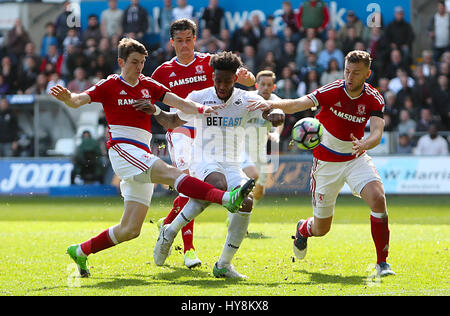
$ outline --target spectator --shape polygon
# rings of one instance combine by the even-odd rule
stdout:
[[[311,28],[315,29],[319,34],[323,32],[326,28],[328,24],[329,20],[329,13],[328,9],[326,5],[323,1],[319,0],[305,0],[299,7],[299,11],[296,16],[297,24],[301,32],[304,32],[306,29]]]
[[[398,140],[396,150],[396,154],[409,154],[413,153],[413,147],[410,136],[407,134],[400,134],[398,138]]]
[[[25,51],[25,45],[30,42],[30,38],[27,32],[24,28],[20,19],[16,19],[13,28],[8,31],[7,36],[8,39],[7,42],[8,51],[14,55],[18,59],[24,55]]]
[[[5,80],[3,74],[0,73],[0,95],[5,95],[10,93],[11,89],[9,84]]]
[[[62,44],[63,49],[63,53],[67,53],[67,49],[69,45],[78,46],[82,43],[79,36],[76,28],[70,28],[67,33],[67,35],[63,41]]]
[[[364,26],[360,19],[358,18],[353,10],[349,10],[347,13],[346,17],[347,21],[345,25],[340,28],[337,35],[338,37],[338,41],[340,42],[344,42],[348,36],[348,29],[353,27],[354,31],[354,37],[358,38],[362,38],[363,36]]]
[[[302,96],[312,93],[312,92],[320,87],[319,78],[320,78],[317,71],[313,69],[307,73],[307,74],[304,81],[301,81],[298,86],[297,93],[297,95]]]
[[[439,115],[441,120],[442,127],[446,129],[446,130],[450,130],[450,121],[449,117],[450,109],[450,89],[448,79],[448,77],[444,75],[440,75],[438,78],[438,85],[433,89],[432,94],[432,106],[433,112]]]
[[[422,67],[420,64],[415,66],[414,75],[415,82],[413,88],[412,87],[413,93],[413,98],[419,107],[430,107],[432,102],[431,93],[431,89],[430,85],[427,80],[427,79],[423,73]]]
[[[333,58],[329,61],[327,69],[322,74],[320,78],[320,85],[322,86],[335,81],[339,79],[343,79],[344,78],[342,69],[341,71],[340,69],[337,60]]]
[[[423,66],[422,67],[423,74],[427,77],[428,77],[431,75],[432,69],[433,67],[437,67],[437,65],[434,61],[433,58],[433,52],[430,50],[423,50],[422,53],[422,61],[419,65]]]
[[[391,116],[391,124],[394,128],[398,125],[399,117],[399,108],[397,107],[396,98],[396,94],[389,90],[387,90],[383,96],[385,100],[385,112],[389,112]]]
[[[72,6],[70,1],[65,1],[63,4],[63,12],[58,15],[55,24],[55,33],[58,40],[58,44],[57,48],[60,49],[62,48],[62,43],[65,38],[67,35],[69,28],[76,27],[78,32],[79,28],[79,25],[68,23],[72,20],[70,16],[72,13]]]
[[[438,130],[436,124],[431,124],[428,130],[428,134],[421,136],[418,141],[417,146],[414,151],[415,155],[448,155],[448,144],[444,137],[438,135]]]
[[[277,95],[281,98],[298,98],[298,96],[296,91],[297,87],[292,79],[291,80],[289,67],[285,67],[284,69],[283,67],[283,74],[281,79],[276,82],[276,86],[275,93]]]
[[[1,97],[0,100],[0,157],[13,157],[18,148],[19,133],[20,129],[19,127],[17,118],[9,108],[9,102],[5,97]]]
[[[411,52],[412,44],[414,40],[415,36],[412,28],[410,24],[404,20],[404,10],[401,6],[397,6],[394,10],[394,20],[387,26],[386,31],[386,36],[391,49],[397,49],[401,50],[403,56],[405,61],[409,65],[411,62]]]
[[[324,69],[323,68],[318,62],[317,55],[313,53],[310,53],[307,58],[307,63],[301,68],[299,72],[300,76],[300,79],[303,80],[307,77],[307,75],[310,71],[314,70],[318,73],[319,77],[322,75]]]
[[[380,27],[371,27],[369,34],[366,40],[364,41],[368,51],[372,59],[372,70],[376,72],[377,76],[382,74],[385,67],[385,63],[389,60],[389,56],[390,48],[386,38],[383,31]],[[385,74],[382,75],[385,76]]]
[[[258,68],[261,70],[269,70],[275,73],[275,74],[278,78],[280,70],[278,66],[279,65],[276,60],[275,57],[274,53],[272,51],[268,51],[265,56],[261,63],[260,63]]]
[[[24,59],[23,66],[20,70],[18,82],[19,84],[18,92],[22,93],[32,86],[35,82],[39,73],[39,67],[36,63],[35,59],[29,56]]]
[[[318,60],[317,62],[322,68],[323,69],[327,69],[329,61],[333,58],[337,60],[340,69],[344,69],[344,57],[343,52],[336,48],[336,43],[332,40],[327,40],[325,43],[325,49],[320,52],[318,56]]]
[[[254,48],[256,52],[257,44],[258,44],[257,40],[252,31],[252,27],[251,26],[250,21],[246,20],[241,28],[237,29],[233,34],[231,40],[231,45],[232,51],[238,52],[242,53],[244,48],[246,45],[250,45],[254,47]]]
[[[117,7],[117,0],[108,0],[108,9],[101,12],[100,19],[100,26],[101,32],[103,37],[110,39],[114,35],[122,35],[122,30],[123,10]]]
[[[439,0],[437,6],[437,11],[430,19],[427,28],[428,33],[432,41],[433,51],[433,59],[437,62],[443,53],[450,50],[450,13],[446,12],[445,1]]]
[[[54,65],[55,71],[61,75],[61,71],[63,62],[63,55],[58,52],[58,48],[54,45],[50,45],[48,48],[48,51],[46,55],[43,59],[41,63],[40,70],[42,72],[44,72],[47,66],[47,64],[51,64]]]
[[[175,20],[186,18],[191,20],[195,20],[194,17],[194,10],[193,6],[188,4],[186,0],[178,0],[176,1],[177,5],[173,10],[174,21]]]
[[[72,172],[72,183],[103,183],[103,174],[102,153],[101,148],[99,142],[92,138],[91,133],[87,130],[82,133],[82,140],[76,151],[74,158],[74,168]]]
[[[283,21],[286,25],[285,28],[287,28],[291,29],[293,33],[297,33],[300,31],[299,30],[296,19],[296,15],[292,7],[292,5],[291,1],[283,1],[282,6],[282,12],[283,12],[281,16]]]
[[[225,14],[223,8],[219,6],[219,0],[209,0],[209,4],[208,7],[204,8],[201,18],[201,24],[202,28],[206,28],[210,29],[212,34],[216,37],[220,36],[220,32],[224,27],[225,20],[224,19]]]
[[[250,72],[255,73],[257,72],[257,65],[255,48],[251,45],[246,45],[242,54],[240,55],[243,62],[246,68],[250,70]]]
[[[164,0],[164,5],[161,9],[160,16],[159,14],[158,24],[160,28],[160,48],[165,49],[165,47],[166,43],[170,41],[170,26],[174,19],[173,14],[172,0]]]
[[[342,52],[345,57],[350,51],[355,50],[355,44],[362,41],[361,37],[358,36],[354,27],[349,27],[348,26],[346,35],[343,37],[342,48]]]
[[[90,38],[94,38],[97,42],[97,43],[101,40],[102,36],[101,30],[98,18],[99,17],[95,14],[90,14],[88,17],[88,25],[86,29],[84,31],[82,35],[82,39],[83,45]]]
[[[420,132],[428,131],[430,127],[430,125],[435,124],[436,124],[432,117],[431,110],[428,108],[422,108],[420,111],[420,118],[417,124],[417,126],[416,130]]]
[[[311,52],[317,54],[322,51],[324,45],[321,39],[317,38],[315,29],[311,28],[307,28],[309,29],[306,29],[306,37],[301,40],[298,44],[297,48],[297,52],[300,51],[304,51],[304,46],[306,42],[309,42],[309,52]]]
[[[275,35],[271,26],[266,26],[264,32],[264,36],[258,45],[257,50],[257,56],[258,60],[262,60],[266,56],[269,51],[273,52],[276,62],[280,61],[282,54],[282,49],[281,42],[280,38]]]
[[[384,74],[387,78],[391,79],[395,77],[397,74],[398,69],[402,69],[407,72],[408,66],[406,62],[404,61],[403,56],[400,50],[398,49],[393,49],[390,54],[390,59],[388,63],[387,62],[384,70]]]
[[[397,93],[397,102],[399,105],[403,105],[407,97],[412,98],[413,94],[413,90],[412,87],[408,86],[408,77],[406,76],[401,76],[400,78],[401,88]]]
[[[283,65],[286,65],[292,62],[295,63],[296,59],[296,51],[295,53],[296,45],[292,42],[284,42],[282,53],[281,61]]]
[[[39,73],[37,76],[36,81],[32,86],[25,90],[25,94],[44,95],[48,94],[47,93],[47,86],[48,82],[47,75],[43,73]]]
[[[397,130],[399,134],[406,134],[412,137],[416,130],[416,122],[412,119],[411,119],[409,111],[403,108],[400,112],[400,119],[399,123],[397,127]]]
[[[266,27],[261,23],[260,18],[258,14],[255,14],[251,16],[250,23],[252,27],[252,31],[256,38],[258,42],[267,35],[265,33],[265,28],[269,26],[272,30],[272,32],[276,37],[275,28],[271,25],[266,25]]]
[[[41,60],[40,56],[36,53],[36,48],[33,42],[29,41],[25,46],[25,52],[20,61],[19,62],[19,66],[18,64],[19,71],[25,67],[26,69],[25,60],[27,58],[32,58],[35,62],[36,65],[40,65]]]
[[[79,67],[75,69],[74,74],[74,79],[72,80],[67,84],[67,88],[74,93],[79,93],[86,90],[90,87],[90,83],[89,82],[86,78],[86,73],[84,69],[80,67]]]
[[[17,70],[15,66],[14,66],[10,57],[8,56],[4,56],[1,60],[1,66],[0,64],[1,73],[6,84],[7,83],[9,87],[9,93],[15,93],[16,90],[18,86]]]
[[[389,90],[390,90],[396,94],[402,89],[402,87],[401,78],[406,77],[407,79],[407,83],[408,87],[413,87],[415,83],[415,80],[411,77],[409,77],[406,71],[402,68],[398,68],[396,72],[396,77],[392,78],[390,81],[388,86]]]
[[[145,42],[144,37],[147,32],[149,25],[149,21],[148,14],[145,8],[140,5],[138,0],[131,0],[131,4],[124,12],[122,22],[122,27],[123,33],[127,36],[134,38],[141,42]]]
[[[45,56],[47,52],[50,45],[54,45],[58,46],[58,40],[56,36],[55,35],[55,26],[51,21],[46,24],[44,36],[42,38],[41,43],[40,56],[43,57]]]
[[[230,31],[226,28],[222,28],[220,34],[219,38],[223,43],[223,50],[226,51],[230,51],[231,49],[231,36]]]
[[[289,42],[293,43],[295,48],[295,50],[300,40],[300,34],[292,31],[291,27],[287,26],[283,29],[282,33],[281,38],[284,43]]]

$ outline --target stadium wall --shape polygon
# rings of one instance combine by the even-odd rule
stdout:
[[[15,159],[0,159],[0,196],[31,195],[70,196],[110,196],[119,194],[115,180],[106,185],[90,185],[72,186],[70,182],[70,175],[74,165],[69,158],[31,158],[23,159],[17,158]],[[391,194],[450,194],[450,156],[439,157],[415,156],[374,156],[373,160],[383,181],[386,193]],[[312,160],[310,155],[301,154],[299,155],[284,155],[280,157],[279,166],[273,173],[268,176],[266,186],[268,195],[309,195],[309,178]],[[157,185],[155,189],[155,195],[163,195],[169,193],[165,186]],[[350,190],[346,185],[340,193],[351,194]]]

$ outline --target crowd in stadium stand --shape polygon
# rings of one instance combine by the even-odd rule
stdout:
[[[385,113],[386,131],[397,131],[399,136],[399,153],[411,153],[417,142],[412,136],[419,131],[427,132],[436,127],[438,131],[450,131],[450,98],[449,93],[450,44],[449,35],[450,15],[443,0],[437,3],[435,13],[420,36],[430,36],[430,47],[422,51],[421,56],[413,56],[413,42],[418,35],[404,18],[403,7],[396,7],[393,22],[385,23],[382,16],[375,15],[370,23],[363,23],[353,10],[348,10],[345,18],[346,24],[338,30],[330,28],[330,15],[327,7],[321,0],[297,1],[286,1],[282,3],[284,29],[276,34],[273,25],[274,17],[270,16],[262,23],[257,14],[232,33],[224,27],[224,11],[217,0],[211,0],[209,6],[196,13],[186,0],[178,0],[174,7],[171,0],[165,0],[158,23],[161,29],[160,43],[149,45],[146,33],[149,23],[148,11],[140,5],[138,0],[131,0],[129,7],[123,10],[117,8],[117,1],[109,0],[109,8],[98,15],[89,15],[86,28],[68,28],[66,21],[71,9],[68,1],[64,5],[64,9],[57,19],[47,24],[36,48],[19,19],[15,23],[13,28],[7,32],[3,46],[0,51],[0,95],[13,94],[47,94],[51,85],[62,84],[74,92],[83,91],[110,74],[118,71],[116,46],[119,40],[125,36],[136,38],[148,46],[150,53],[143,74],[150,75],[157,66],[175,55],[169,41],[169,26],[174,19],[185,17],[195,20],[199,26],[196,47],[196,51],[213,53],[229,50],[239,53],[244,63],[254,74],[263,69],[273,70],[277,77],[275,93],[282,98],[295,98],[311,92],[322,85],[343,77],[344,56],[353,49],[367,50],[373,59],[372,74],[368,81],[382,93],[386,102]],[[300,117],[311,116],[311,111],[287,115],[281,140],[284,144],[289,141],[292,126]],[[3,125],[7,123],[0,108],[0,129],[7,130]],[[164,133],[155,127],[155,132]]]

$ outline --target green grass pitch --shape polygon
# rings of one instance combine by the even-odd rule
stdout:
[[[391,236],[389,261],[397,275],[381,279],[374,278],[375,249],[370,234],[369,210],[362,200],[349,196],[342,196],[338,198],[332,229],[325,237],[309,239],[308,256],[302,261],[293,259],[292,240],[297,220],[311,215],[310,197],[285,197],[265,197],[254,209],[248,233],[233,262],[238,271],[248,276],[249,280],[241,281],[217,279],[212,276],[212,267],[220,255],[226,235],[226,210],[218,206],[211,206],[196,219],[194,243],[202,263],[202,267],[191,270],[184,267],[182,251],[175,249],[163,267],[156,267],[153,262],[152,251],[158,235],[156,221],[168,213],[173,197],[154,199],[140,236],[136,239],[90,256],[91,278],[77,279],[75,266],[64,252],[69,244],[82,242],[119,222],[123,206],[121,198],[95,199],[71,199],[34,197],[22,198],[12,197],[0,198],[0,296],[40,296],[92,295],[109,296],[115,295],[184,296],[237,296],[368,295],[433,295],[446,296],[450,294],[449,274],[450,218],[450,196],[387,196]],[[183,245],[179,235],[174,244],[177,249]]]

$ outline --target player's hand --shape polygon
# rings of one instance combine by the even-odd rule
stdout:
[[[268,119],[272,124],[275,127],[282,125],[284,123],[285,117],[284,113],[271,113],[268,115]]]
[[[251,112],[253,111],[260,110],[264,112],[265,111],[271,110],[271,106],[270,105],[267,101],[255,100],[249,100],[249,105],[247,106],[247,110]]]
[[[149,99],[139,99],[134,103],[132,105],[137,111],[141,111],[147,114],[151,115],[155,113],[156,111],[156,107],[154,104],[153,105]]]
[[[226,105],[224,104],[219,104],[221,105],[203,106],[202,105],[202,110],[201,114],[206,115],[204,116],[209,116],[213,114],[218,115],[218,110],[224,107]]]
[[[358,157],[363,153],[365,152],[366,148],[366,143],[362,138],[361,140],[357,139],[351,132],[350,136],[353,144],[352,149],[353,150],[352,155],[356,155],[356,157]]]
[[[239,82],[243,82],[249,79],[250,77],[250,73],[247,68],[242,67],[238,69],[236,73],[238,83]]]
[[[50,94],[60,101],[65,102],[69,101],[71,97],[71,93],[70,90],[69,90],[64,87],[60,85],[57,85],[50,88]]]

